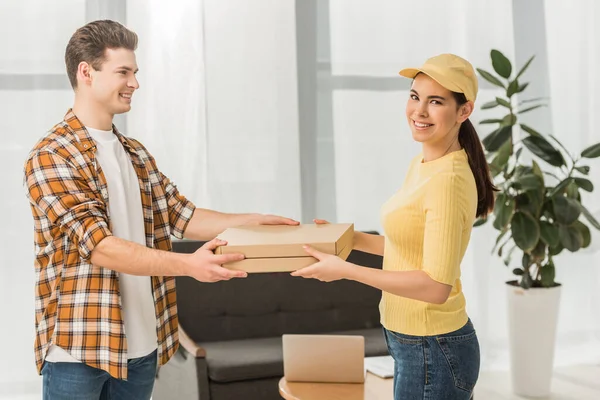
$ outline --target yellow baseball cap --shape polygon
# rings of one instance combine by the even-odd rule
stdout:
[[[433,79],[445,88],[454,92],[463,93],[468,101],[475,101],[478,90],[478,81],[473,66],[466,60],[454,54],[441,54],[428,59],[420,68],[409,68],[403,69],[398,73],[402,76],[409,78],[413,78],[419,73],[424,73]]]

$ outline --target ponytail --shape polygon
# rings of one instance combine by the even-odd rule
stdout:
[[[477,217],[484,217],[494,209],[494,191],[498,190],[493,183],[489,168],[481,142],[472,122],[468,119],[461,124],[458,137],[459,143],[465,150],[468,156],[468,161],[476,182],[478,196]]]

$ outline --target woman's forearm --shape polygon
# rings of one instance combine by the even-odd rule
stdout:
[[[451,290],[451,286],[435,281],[423,271],[389,271],[359,266],[351,264],[347,278],[376,288],[395,295],[434,304],[443,304],[447,299]]]
[[[354,236],[354,240],[353,249],[377,255],[383,256],[384,252],[385,240],[384,236],[364,233],[365,232],[355,232]]]

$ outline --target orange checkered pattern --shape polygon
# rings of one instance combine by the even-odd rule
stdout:
[[[25,164],[24,181],[34,220],[35,270],[36,281],[35,324],[36,328],[35,351],[37,368],[39,374],[50,343],[56,344],[87,365],[107,371],[112,377],[127,379],[127,345],[121,311],[118,273],[90,262],[92,251],[99,242],[111,234],[107,182],[95,157],[96,147],[94,141],[70,109],[63,121],[52,128],[32,149]],[[141,193],[147,247],[171,251],[171,235],[181,239],[196,207],[178,192],[176,186],[158,170],[155,161],[142,144],[135,140],[122,136],[113,125],[113,130],[129,155],[137,175]],[[173,277],[151,277],[157,321],[158,351],[160,365],[166,363],[178,348],[178,324],[176,302],[175,281]]]

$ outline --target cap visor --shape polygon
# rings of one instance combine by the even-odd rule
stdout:
[[[419,69],[413,68],[406,68],[399,71],[399,75],[409,78],[414,78],[418,73],[423,72]]]
[[[445,88],[453,92],[463,93],[463,90],[446,77],[438,73],[434,70],[409,68],[407,69],[403,69],[398,73],[402,76],[409,78],[414,78],[417,74],[422,73],[428,76]]]

